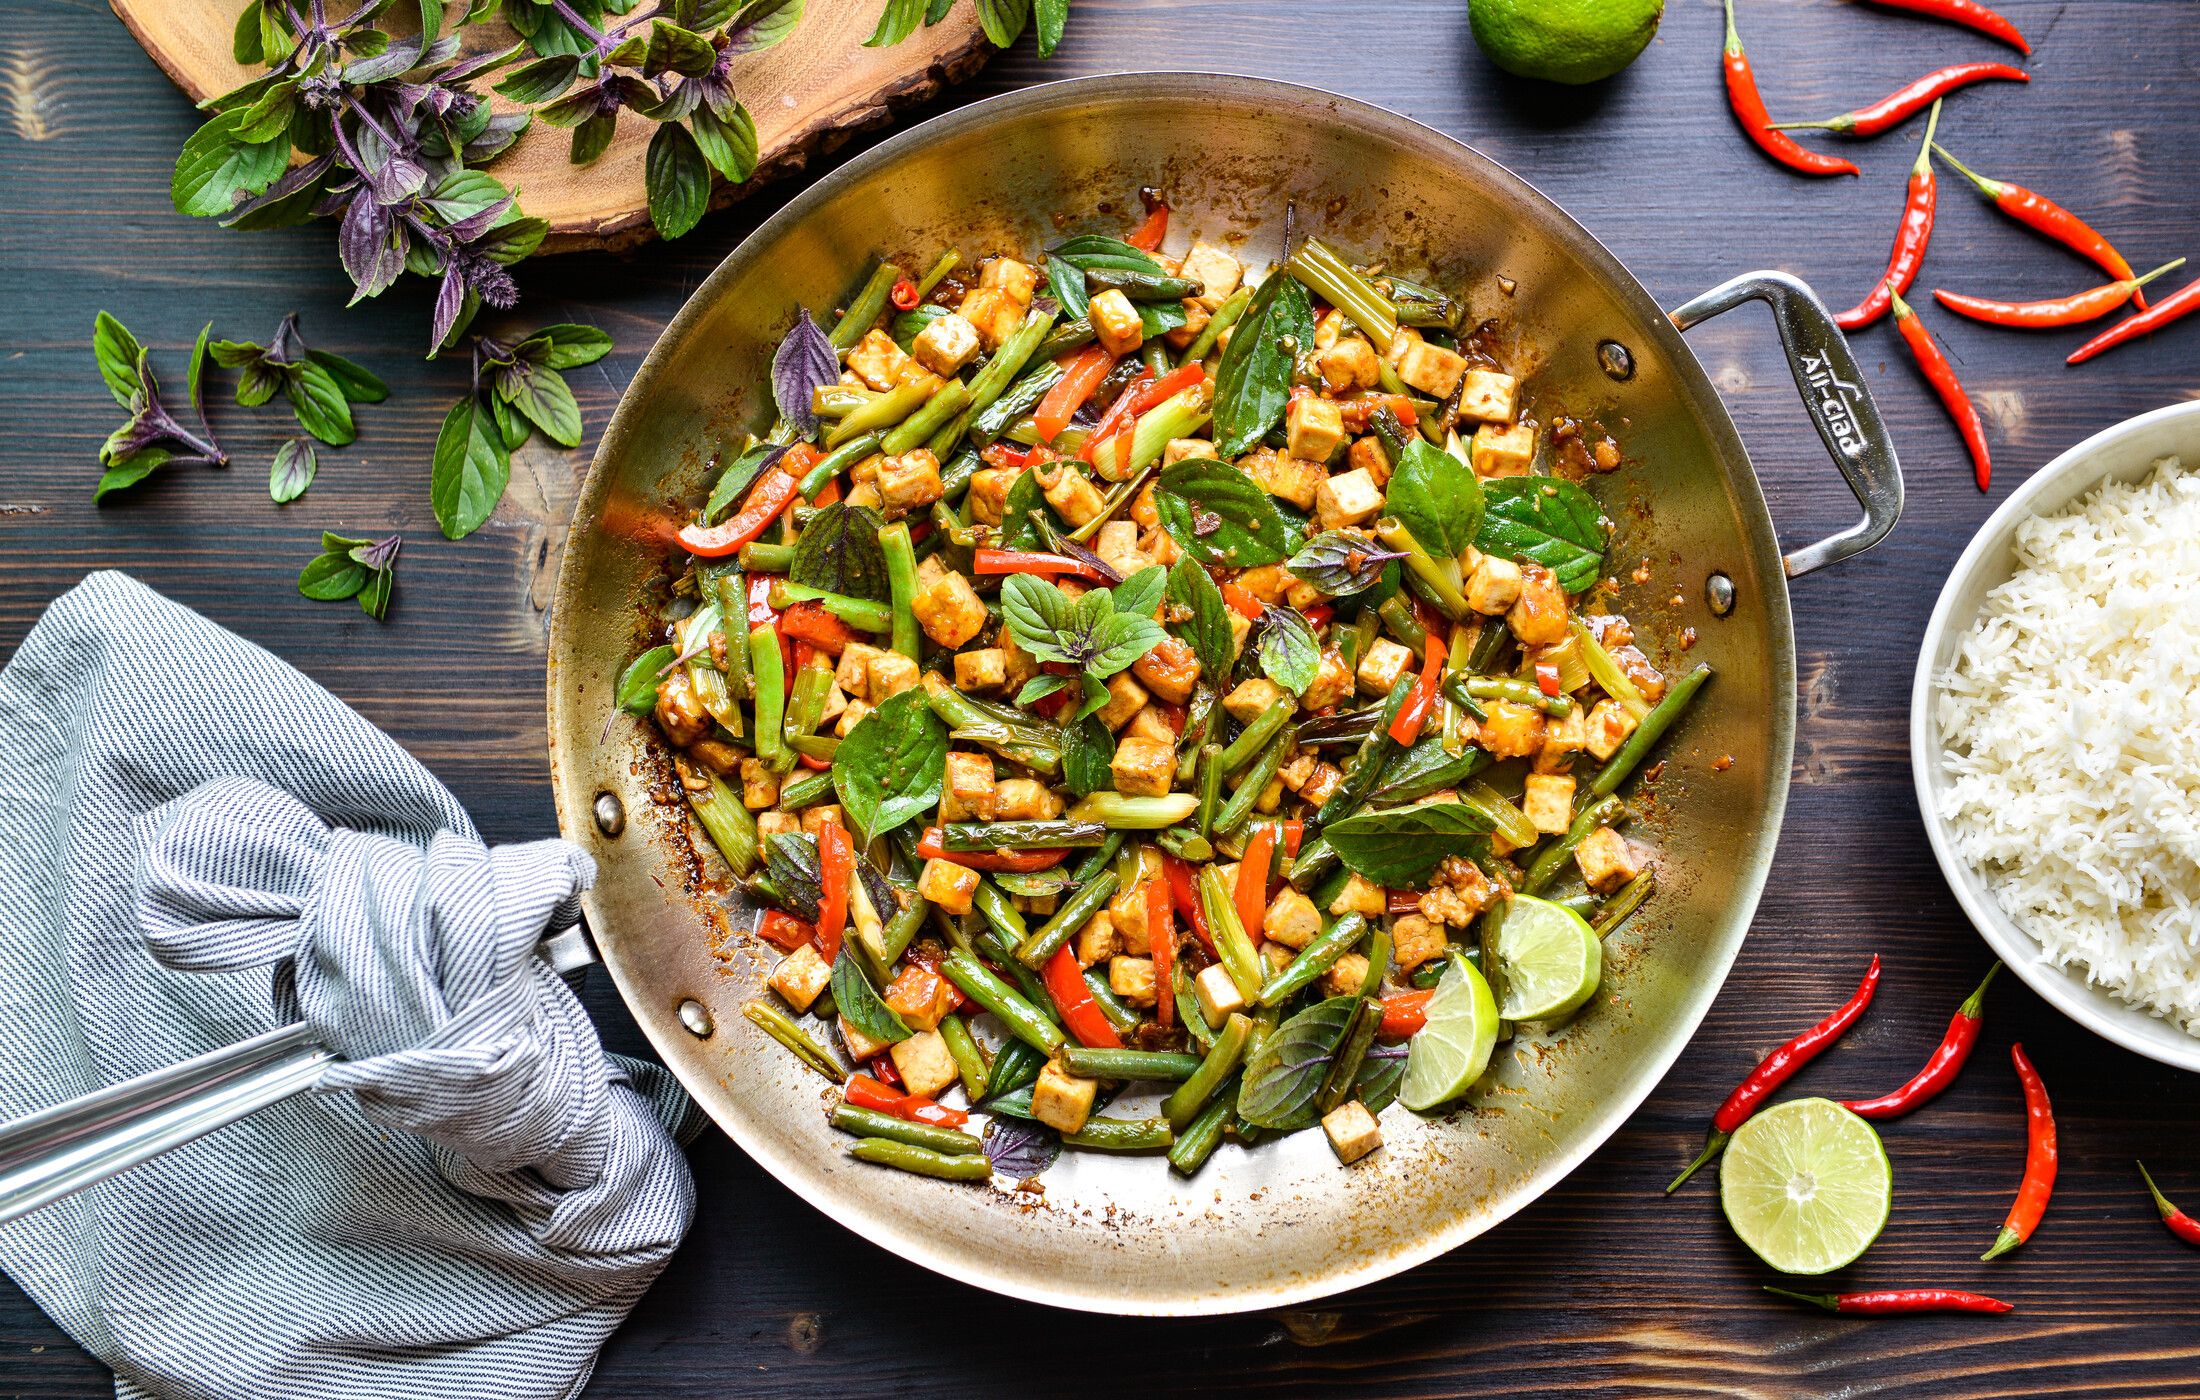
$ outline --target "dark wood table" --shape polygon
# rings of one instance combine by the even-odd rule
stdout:
[[[2011,1317],[1870,1324],[1798,1310],[1757,1293],[1769,1276],[1723,1228],[1713,1190],[1659,1191],[1699,1144],[1707,1112],[1765,1049],[1846,995],[1872,951],[1888,961],[1879,1005],[1801,1088],[1838,1094],[1896,1084],[1914,1068],[1988,961],[1932,864],[1915,811],[1903,734],[1914,651],[1942,575],[1990,508],[2035,468],[2087,433],[2200,391],[2200,319],[2080,371],[2060,364],[2071,338],[1996,331],[1932,314],[1986,412],[2000,467],[1992,496],[1975,491],[1957,437],[1884,326],[1858,345],[1908,466],[1909,514],[1888,544],[1795,588],[1802,700],[1794,787],[1782,849],[1750,942],[1691,1050],[1625,1130],[1547,1198],[1468,1247],[1389,1282],[1290,1313],[1164,1323],[1060,1314],[971,1290],[902,1263],[824,1220],[713,1133],[693,1150],[702,1203],[688,1244],[605,1353],[590,1395],[627,1398],[884,1393],[1589,1394],[2200,1395],[2200,1258],[2162,1232],[2131,1165],[2137,1155],[2200,1207],[2200,1081],[2108,1047],[2003,979],[1976,1064],[1931,1111],[1888,1128],[1898,1187],[1892,1225],[1850,1281],[1985,1286],[2019,1304]],[[171,212],[167,173],[193,116],[97,0],[0,2],[0,653],[10,651],[49,600],[94,568],[121,568],[289,658],[394,734],[458,791],[493,841],[552,834],[542,703],[546,608],[585,455],[526,450],[492,524],[460,544],[440,539],[427,504],[430,445],[464,370],[419,359],[428,300],[417,283],[349,313],[328,227],[236,235]],[[1760,158],[1734,129],[1719,92],[1717,0],[1671,0],[1662,37],[1631,71],[1601,88],[1557,91],[1504,77],[1473,50],[1463,0],[1079,0],[1064,50],[1049,64],[1019,47],[942,106],[1058,76],[1205,65],[1304,81],[1383,103],[1473,142],[1539,185],[1601,236],[1667,306],[1745,268],[1785,267],[1844,305],[1882,269],[1919,127],[1855,148],[1863,181],[1804,182]],[[2200,167],[2200,23],[2171,0],[2001,0],[2037,45],[2033,86],[1980,88],[1951,103],[1940,136],[1978,168],[2044,189],[2096,217],[2144,267],[2190,251]],[[118,415],[92,369],[88,331],[98,308],[118,313],[173,366],[200,325],[258,340],[296,308],[312,341],[365,360],[395,386],[301,503],[274,508],[262,479],[281,415],[214,410],[239,463],[227,476],[184,470],[95,510],[96,449]],[[1990,40],[1837,0],[1747,0],[1742,21],[1776,112],[1830,116],[1943,63],[2005,56]],[[528,264],[522,318],[600,323],[620,350],[575,381],[593,434],[659,329],[713,264],[793,190],[765,191],[673,246]],[[1848,523],[1854,508],[1808,430],[1764,319],[1744,312],[1692,336],[1752,448],[1786,538],[1801,542]],[[2040,296],[2093,284],[2089,266],[2002,220],[1951,177],[1926,285]],[[2066,1157],[2054,1207],[2037,1240],[2010,1260],[1981,1265],[2021,1168],[2022,1112],[2006,1048],[2024,1039],[2056,1096]],[[392,621],[298,598],[293,583],[322,529],[407,535]],[[107,1376],[10,1287],[0,1299],[0,1395],[85,1398],[109,1393]],[[642,1050],[625,1009],[598,977],[587,996],[614,1048]]]

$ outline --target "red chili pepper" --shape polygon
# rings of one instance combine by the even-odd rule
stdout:
[[[981,547],[974,551],[973,574],[980,575],[1029,574],[1044,576],[1067,575],[1097,583],[1105,582],[1105,576],[1090,564],[1064,555]]]
[[[2031,52],[2030,46],[2012,22],[1975,0],[1870,0],[1883,7],[1918,14],[1959,24],[1989,35],[2011,45],[2027,55]]]
[[[951,852],[944,849],[942,828],[930,827],[925,829],[918,843],[917,852],[924,859],[937,859],[976,870],[1013,873],[1030,873],[1049,868],[1061,863],[1069,853],[1066,849],[1050,849],[1027,851]]]
[[[1898,294],[1892,297],[1898,332],[1909,347],[1922,372],[1962,434],[1973,463],[1975,482],[1982,493],[1990,488],[1992,464],[1982,419],[1942,350],[1908,304]]]
[[[898,1091],[866,1075],[851,1075],[844,1085],[843,1100],[850,1105],[885,1113],[910,1121],[939,1127],[960,1128],[969,1120],[966,1112],[943,1105],[924,1095]]]
[[[850,837],[837,821],[826,821],[819,826],[817,836],[822,897],[818,925],[818,942],[821,953],[829,963],[838,957],[847,920],[850,882],[854,872],[854,851]]]
[[[2194,280],[2152,307],[2117,324],[2086,343],[2067,358],[2067,363],[2076,365],[2182,317],[2200,308],[2200,280]],[[2139,300],[2135,294],[2134,305]]]
[[[1258,824],[1249,840],[1238,867],[1234,903],[1247,935],[1257,949],[1263,940],[1262,927],[1267,901],[1268,877],[1273,864],[1278,834],[1275,822],[1263,822]]]
[[[790,952],[813,942],[816,936],[816,929],[809,923],[777,910],[767,910],[760,916],[756,931],[759,936],[778,947]]]
[[[1364,433],[1375,412],[1386,407],[1390,408],[1402,427],[1411,428],[1418,425],[1418,412],[1408,395],[1362,392],[1337,401],[1343,426],[1352,433]]]
[[[1147,882],[1145,893],[1149,954],[1153,962],[1156,992],[1155,1014],[1157,1023],[1165,1028],[1172,1026],[1174,1009],[1173,974],[1175,955],[1175,935],[1171,894],[1166,878]]]
[[[793,604],[783,612],[781,630],[785,636],[799,639],[814,646],[815,650],[838,656],[850,645],[860,640],[853,630],[816,600],[804,600]]]
[[[1401,993],[1381,1000],[1382,1017],[1378,1027],[1378,1036],[1392,1040],[1406,1039],[1418,1033],[1426,1024],[1426,1006],[1434,993],[1433,989]]]
[[[981,459],[989,466],[996,468],[1027,468],[1032,462],[1031,452],[1003,440],[990,444],[980,452]]]
[[[2002,966],[1996,962],[1972,994],[1959,1006],[1941,1040],[1924,1065],[1907,1083],[1885,1095],[1865,1101],[1844,1101],[1843,1106],[1866,1119],[1890,1119],[1917,1109],[1950,1086],[1971,1054],[1981,1033],[1985,993]]]
[[[1936,289],[1934,295],[1943,306],[1974,319],[2007,327],[2031,329],[2054,328],[2093,321],[2131,300],[2141,286],[2185,263],[2182,257],[2141,277],[2107,283],[2070,296],[2027,302],[2014,302],[1978,297]]]
[[[2059,1164],[2057,1134],[2047,1090],[2019,1043],[2012,1046],[2012,1059],[2023,1093],[2026,1107],[2027,1141],[2026,1165],[2018,1193],[1995,1244],[1980,1258],[1991,1260],[2025,1243],[2035,1231],[2048,1206]]]
[[[1100,1011],[1082,975],[1082,970],[1069,946],[1065,944],[1048,960],[1043,973],[1044,984],[1062,1018],[1064,1026],[1082,1044],[1089,1047],[1121,1048],[1123,1042],[1113,1026]]]
[[[2159,1190],[2141,1161],[2138,1168],[2165,1226],[2178,1238],[2190,1244],[2200,1245],[2200,1222],[2172,1204]]]
[[[920,294],[916,282],[903,277],[894,283],[890,292],[890,300],[898,310],[907,311],[914,309],[918,305]]]
[[[798,477],[775,465],[752,489],[745,503],[737,513],[715,526],[690,525],[678,532],[676,539],[683,549],[699,557],[716,558],[731,554],[758,538],[798,496]]]
[[[1191,923],[1194,933],[1211,954],[1215,946],[1200,899],[1194,887],[1190,865],[1178,857],[1164,854],[1164,868],[1176,907]]]
[[[2001,63],[1975,62],[1946,67],[1923,76],[1877,102],[1824,121],[1773,124],[1775,130],[1822,130],[1861,138],[1879,135],[1959,88],[1994,79],[2029,83],[2030,73]]]
[[[1536,663],[1534,670],[1535,677],[1540,693],[1554,698],[1562,693],[1561,676],[1557,665],[1550,663]]]
[[[895,1067],[888,1052],[882,1051],[869,1062],[869,1067],[872,1073],[881,1083],[896,1089],[904,1088],[904,1082]]]
[[[1233,582],[1222,584],[1221,591],[1225,602],[1235,611],[1250,620],[1258,620],[1264,613],[1267,606],[1242,586]]]
[[[1166,237],[1170,213],[1169,205],[1156,202],[1151,205],[1147,216],[1143,223],[1124,240],[1133,246],[1149,253],[1158,249]]]
[[[1096,344],[1085,348],[1063,364],[1064,374],[1043,398],[1034,413],[1035,427],[1042,441],[1051,443],[1067,425],[1078,408],[1088,400],[1115,365],[1117,358]]]
[[[1830,1046],[1865,1012],[1881,979],[1881,962],[1875,954],[1859,987],[1845,1003],[1832,1014],[1775,1049],[1733,1090],[1714,1116],[1704,1152],[1665,1189],[1669,1195],[1724,1148],[1736,1128],[1748,1119],[1779,1087]]]
[[[1835,1294],[1812,1294],[1765,1286],[1767,1292],[1813,1305],[1834,1313],[1877,1316],[1949,1311],[1996,1314],[2013,1311],[2013,1304],[1982,1295],[1956,1289],[1928,1288],[1865,1291]]]
[[[2118,280],[2130,279],[2135,275],[2130,263],[2111,243],[2076,214],[2052,200],[2020,186],[1978,175],[1942,146],[1933,146],[1938,156],[1948,162],[2004,214],[2084,256]],[[2143,294],[2135,297],[2135,303],[2143,310],[2146,304]]]
[[[1910,290],[1931,239],[1937,204],[1937,182],[1930,157],[1940,106],[1936,102],[1909,179],[1904,211],[1887,268],[1881,279],[1858,305],[1834,317],[1838,326],[1851,331],[1867,327],[1887,312],[1895,295]]]
[[[1413,689],[1395,717],[1388,731],[1390,738],[1403,747],[1410,747],[1418,738],[1437,701],[1447,656],[1446,643],[1437,631],[1430,630],[1426,637],[1422,670]]]
[[[1752,141],[1767,154],[1792,170],[1811,175],[1861,175],[1860,167],[1850,161],[1812,151],[1784,133],[1773,128],[1734,22],[1733,0],[1725,0],[1726,32],[1723,56],[1726,89],[1732,109]]]

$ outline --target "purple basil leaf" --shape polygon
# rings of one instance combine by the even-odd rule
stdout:
[[[1077,560],[1100,574],[1104,585],[1110,587],[1123,582],[1123,575],[1093,552],[1058,530],[1048,514],[1034,513],[1049,546],[1052,551]]]
[[[371,570],[386,570],[393,567],[402,542],[402,534],[394,534],[389,537],[353,548],[349,553],[353,561]]]
[[[505,152],[531,124],[531,114],[526,112],[495,113],[481,132],[465,145],[462,154],[468,164],[481,164]]]
[[[465,283],[458,262],[453,259],[445,270],[434,307],[431,331],[431,346],[442,347],[449,339],[464,301]]]
[[[395,40],[379,55],[357,60],[345,66],[342,73],[343,81],[349,84],[369,85],[386,81],[407,72],[419,62],[421,52],[417,37]]]
[[[1039,1176],[1055,1162],[1061,1151],[1060,1139],[1053,1129],[1023,1119],[996,1115],[989,1121],[982,1140],[983,1151],[997,1173],[1020,1180],[1026,1180]]]
[[[391,210],[369,198],[353,201],[340,225],[338,246],[341,262],[357,288],[351,302],[381,294],[397,281],[404,270],[409,233]]]
[[[462,243],[471,243],[480,238],[510,210],[515,202],[514,196],[507,195],[503,199],[464,218],[447,225],[446,232],[455,240]]]
[[[838,383],[840,363],[832,345],[805,308],[775,353],[772,364],[773,396],[779,412],[803,439],[811,436],[819,425],[811,403],[813,390]]]
[[[461,84],[479,74],[500,66],[525,50],[525,44],[516,44],[506,49],[481,53],[442,71],[438,76],[439,83],[453,85]]]
[[[245,199],[231,211],[230,218],[236,218],[272,204],[297,193],[325,175],[334,163],[334,155],[323,155],[291,170],[262,194]]]
[[[428,174],[424,167],[404,155],[394,154],[378,168],[364,173],[366,180],[376,199],[387,206],[402,203],[421,193],[427,184]]]

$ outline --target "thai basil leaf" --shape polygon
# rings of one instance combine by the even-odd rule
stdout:
[[[1116,747],[1115,737],[1096,715],[1087,715],[1064,727],[1062,751],[1062,772],[1065,783],[1075,795],[1082,797],[1112,786],[1112,761]],[[1103,703],[1106,691],[1102,687]]]
[[[580,61],[578,57],[561,55],[532,60],[513,69],[493,87],[494,91],[516,103],[531,106],[551,101],[563,95],[579,75]]]
[[[144,354],[143,348],[131,332],[107,312],[101,311],[96,315],[93,348],[100,373],[118,404],[127,410],[132,409],[132,400],[143,387],[137,366]]]
[[[757,447],[741,457],[723,471],[714,485],[701,517],[703,524],[713,524],[757,479],[783,456],[794,445],[790,443]]]
[[[891,589],[887,566],[878,537],[885,523],[867,507],[836,503],[823,509],[804,529],[793,554],[788,577],[794,583],[852,597],[880,602],[890,601]]]
[[[1423,738],[1384,767],[1380,783],[1370,794],[1370,800],[1387,805],[1409,803],[1444,789],[1454,787],[1491,765],[1492,759],[1486,750],[1472,744],[1456,755],[1446,748],[1440,736]]]
[[[1360,813],[1324,828],[1323,832],[1344,865],[1373,883],[1389,887],[1410,887],[1422,884],[1446,856],[1471,854],[1484,843],[1492,825],[1485,817],[1463,803],[1443,803]]]
[[[988,1100],[981,1106],[990,1114],[1003,1115],[1016,1120],[1034,1123],[1032,1100],[1035,1086],[1027,1084]]]
[[[1013,482],[1004,502],[1002,547],[1012,550],[1036,550],[1045,548],[1046,540],[1041,520],[1051,518],[1051,508],[1034,472],[1027,470]],[[1036,518],[1033,512],[1046,512],[1046,516]]]
[[[1065,259],[1050,254],[1046,266],[1050,288],[1068,320],[1084,319],[1089,314],[1089,297],[1086,291],[1083,270]]]
[[[1231,460],[1247,452],[1281,420],[1288,403],[1296,356],[1313,342],[1314,322],[1306,290],[1294,277],[1279,269],[1259,288],[1236,327],[1217,370],[1213,436],[1218,457]]]
[[[308,350],[307,358],[327,373],[350,403],[378,403],[387,399],[389,392],[387,384],[368,370],[343,356],[321,350]]]
[[[995,1117],[988,1122],[982,1143],[984,1153],[998,1174],[1024,1181],[1039,1176],[1058,1159],[1061,1149],[1060,1137],[1055,1130],[1039,1123],[1018,1118]]]
[[[356,431],[345,394],[329,371],[310,359],[288,368],[283,387],[299,422],[308,432],[328,445],[342,447],[356,440]]]
[[[610,333],[593,326],[574,323],[559,323],[538,329],[517,347],[516,354],[546,368],[560,371],[584,366],[602,360],[615,346]]]
[[[532,363],[522,362],[499,369],[496,380],[497,394],[553,442],[568,448],[577,447],[581,440],[583,427],[577,402],[563,376],[553,369]]]
[[[378,621],[384,620],[393,594],[394,582],[394,571],[389,569],[372,570],[356,598],[361,610],[368,616]]]
[[[1387,550],[1363,536],[1330,530],[1309,541],[1286,562],[1286,569],[1330,597],[1350,597],[1373,587],[1380,580],[1386,563],[1406,557],[1402,553]]]
[[[300,437],[287,440],[278,447],[271,466],[269,487],[271,498],[278,503],[286,503],[299,497],[309,488],[317,472],[317,456],[310,440]]]
[[[832,969],[831,988],[841,1018],[869,1039],[891,1044],[909,1039],[913,1033],[900,1016],[885,1004],[864,973],[852,949],[844,942]]]
[[[1310,624],[1294,609],[1275,605],[1264,612],[1255,651],[1263,672],[1295,697],[1303,695],[1319,673],[1321,662],[1321,649]]]
[[[654,79],[668,72],[688,77],[699,77],[708,72],[716,62],[716,50],[704,36],[663,19],[652,20],[642,66],[644,77]]]
[[[1150,340],[1188,324],[1188,315],[1180,302],[1140,302],[1135,305],[1141,320],[1143,338]]]
[[[758,51],[775,45],[791,35],[802,18],[805,0],[748,0],[733,17],[725,33],[728,51],[738,54]],[[699,19],[699,27],[708,30],[712,25]]]
[[[1046,250],[1050,259],[1060,259],[1080,269],[1098,268],[1141,272],[1159,276],[1168,276],[1166,268],[1150,254],[1122,240],[1105,235],[1087,234],[1073,237]]]
[[[285,140],[246,141],[239,133],[249,115],[249,109],[234,109],[218,114],[199,128],[183,145],[174,168],[171,186],[172,203],[178,212],[203,218],[227,214],[242,196],[261,194],[284,172],[293,147]]]
[[[1525,476],[1497,479],[1484,484],[1488,510],[1474,543],[1481,551],[1501,558],[1530,560],[1552,570],[1568,593],[1579,592],[1593,585],[1601,574],[1608,537],[1600,508],[1588,492],[1572,482],[1550,477]]]
[[[622,671],[615,689],[615,703],[619,709],[638,714],[647,714],[655,707],[661,675],[675,659],[675,649],[669,644],[652,648],[638,656]]]
[[[299,592],[305,597],[319,601],[337,601],[355,596],[367,582],[369,571],[352,559],[347,551],[332,551],[323,553],[310,562],[301,573],[298,583]]]
[[[1307,1127],[1320,1119],[1314,1101],[1330,1062],[1339,1048],[1358,1004],[1357,997],[1341,996],[1322,1001],[1285,1021],[1246,1064],[1238,1100],[1238,1115],[1247,1122],[1266,1129],[1291,1130]]]
[[[1236,646],[1227,605],[1212,578],[1200,564],[1186,554],[1170,569],[1166,597],[1174,610],[1190,612],[1189,618],[1172,626],[1176,634],[1191,646],[1209,683],[1219,687],[1235,662]]]
[[[1168,582],[1168,572],[1159,565],[1152,565],[1135,573],[1112,589],[1114,608],[1120,613],[1137,616],[1151,616],[1162,601]]]
[[[1075,721],[1081,722],[1097,713],[1107,705],[1110,697],[1107,688],[1098,677],[1090,673],[1085,673],[1078,678],[1082,693],[1082,700],[1074,716]]]
[[[469,394],[453,406],[440,429],[434,451],[430,502],[446,538],[457,539],[467,536],[488,520],[510,480],[510,463],[507,450],[492,416],[478,395]]]
[[[814,435],[818,425],[812,398],[813,390],[838,383],[840,367],[831,343],[804,308],[774,354],[772,365],[773,398],[778,411],[801,439]]]
[[[1186,555],[1203,563],[1245,568],[1282,562],[1289,554],[1287,528],[1267,491],[1241,470],[1217,459],[1191,458],[1165,469],[1157,479],[1156,504],[1163,526]]]
[[[1438,558],[1456,558],[1474,543],[1485,514],[1485,498],[1478,479],[1466,463],[1416,437],[1406,447],[1386,488],[1386,512],[1397,518],[1423,547]]]
[[[819,853],[814,837],[806,833],[780,832],[767,837],[763,843],[767,874],[785,900],[786,912],[814,923],[821,914],[822,880]]]
[[[997,47],[1008,48],[1019,37],[1029,21],[1031,0],[973,0],[985,36]]]
[[[863,42],[865,47],[890,47],[900,43],[912,34],[925,13],[927,0],[887,0],[873,34]]]
[[[1014,703],[1020,707],[1027,706],[1069,686],[1073,678],[1061,675],[1043,674],[1026,681],[1016,695]]]
[[[911,688],[884,701],[861,720],[837,749],[831,771],[834,788],[857,834],[867,843],[930,810],[939,800],[949,742],[947,726],[932,711],[921,688]]]
[[[688,117],[689,127],[707,161],[720,176],[733,183],[745,182],[754,173],[759,155],[758,141],[753,118],[745,107],[735,102],[729,116],[722,116],[708,107],[700,108]]]
[[[1152,618],[1117,613],[1111,589],[1094,588],[1073,603],[1054,583],[1029,575],[1010,575],[1003,584],[1000,598],[1003,616],[1019,646],[1036,658],[1076,666],[1086,679],[1095,681],[1130,667],[1168,635]]]
[[[1070,0],[1033,0],[1037,24],[1037,48],[1039,57],[1043,59],[1051,57],[1058,46],[1065,30]]]
[[[1370,1046],[1355,1079],[1352,1096],[1360,1101],[1370,1114],[1378,1114],[1396,1099],[1403,1080],[1410,1047],[1409,1042],[1378,1042]]]
[[[645,162],[645,183],[651,221],[666,239],[678,238],[694,228],[708,208],[711,188],[711,171],[690,131],[676,123],[660,124],[648,147]]]

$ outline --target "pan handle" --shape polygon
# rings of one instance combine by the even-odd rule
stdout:
[[[1821,439],[1865,511],[1864,517],[1851,528],[1783,556],[1786,576],[1796,577],[1847,558],[1877,544],[1891,532],[1903,511],[1904,485],[1895,448],[1845,338],[1822,301],[1807,284],[1787,273],[1767,270],[1744,274],[1708,291],[1671,312],[1670,319],[1682,331],[1749,301],[1763,301],[1772,311],[1792,375]]]

